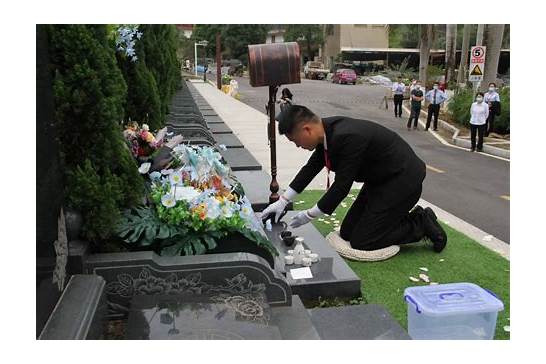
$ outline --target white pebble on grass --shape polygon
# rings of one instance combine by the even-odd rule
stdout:
[[[324,221],[324,219],[323,218],[319,218],[318,221]]]
[[[510,332],[510,326],[506,325],[508,326],[504,326],[503,328],[505,332]]]
[[[330,222],[328,221],[324,221],[325,224],[330,224]]]
[[[430,278],[425,274],[421,273],[420,275],[419,273],[419,278],[423,281],[427,283],[430,283]]]
[[[446,260],[444,259],[440,259],[439,262],[444,262]]]
[[[419,282],[419,279],[416,278],[412,276],[409,277],[410,281],[415,282]]]
[[[430,282],[429,285],[437,285],[440,283],[436,282]]]
[[[332,213],[332,216],[336,216],[336,213]]]
[[[428,272],[428,268],[424,267],[422,267],[419,268],[421,271]]]

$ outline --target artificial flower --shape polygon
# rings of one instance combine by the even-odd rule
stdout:
[[[169,194],[166,194],[162,196],[161,201],[162,205],[168,208],[174,207],[176,205],[176,201],[173,195]]]

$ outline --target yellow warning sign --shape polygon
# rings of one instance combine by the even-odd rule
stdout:
[[[482,71],[479,66],[480,65],[475,65],[475,66],[472,70],[470,74],[472,76],[481,76],[483,75]]]

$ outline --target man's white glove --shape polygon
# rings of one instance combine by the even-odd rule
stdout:
[[[320,216],[324,214],[318,207],[316,204],[313,208],[303,211],[299,212],[298,214],[294,216],[290,222],[290,227],[292,228],[296,228],[303,225],[308,223],[314,219],[315,218]]]
[[[296,191],[289,187],[280,197],[278,201],[274,202],[265,209],[263,211],[261,215],[262,219],[266,218],[268,215],[273,214],[275,215],[274,223],[278,222],[286,207],[294,197],[295,197],[299,194]]]

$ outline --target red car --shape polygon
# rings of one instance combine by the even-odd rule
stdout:
[[[332,82],[341,84],[343,83],[350,84],[348,83],[356,84],[357,76],[354,70],[350,69],[338,69],[334,74],[332,78]]]

